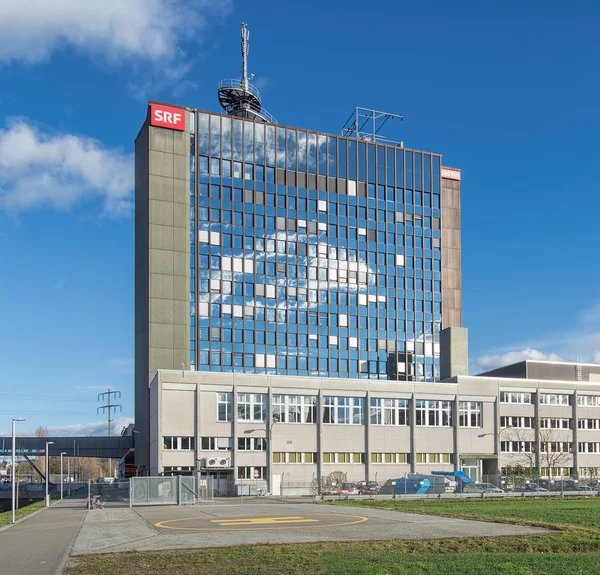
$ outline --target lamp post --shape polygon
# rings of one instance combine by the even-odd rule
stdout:
[[[16,422],[26,420],[23,418],[12,418],[12,465],[11,469],[12,481],[12,518],[11,523],[15,524],[15,506],[16,508],[15,484],[16,468],[15,470],[16,462],[15,463],[16,456]],[[18,491],[17,496],[18,498]]]
[[[45,457],[46,467],[45,469],[46,473],[45,498],[45,507],[49,507],[50,503],[48,483],[49,479],[49,461],[48,446],[55,443],[52,441],[46,441],[46,450]]]
[[[63,456],[67,454],[66,452],[61,452],[60,457],[60,464],[61,484],[61,496],[60,498],[62,501],[63,497]]]

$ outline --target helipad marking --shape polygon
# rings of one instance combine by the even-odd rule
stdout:
[[[209,522],[218,524],[222,526],[245,525],[261,525],[270,524],[293,523],[297,523],[320,522],[316,519],[308,519],[301,516],[292,516],[288,517],[273,517],[259,518],[237,519],[224,519],[212,520]]]
[[[278,521],[278,519],[286,519],[282,517],[276,518],[268,518],[258,517],[250,518],[238,517],[240,518],[210,520],[205,523],[217,523],[213,526],[209,527],[182,527],[169,524],[198,520],[198,517],[192,517],[162,521],[154,524],[155,527],[164,529],[188,531],[218,531],[269,530],[302,529],[300,528],[310,529],[328,527],[330,528],[356,524],[368,521],[367,517],[363,516],[340,514],[323,514],[325,519],[332,516],[350,520],[339,523],[324,523],[319,519],[309,519],[302,516],[293,516],[301,519],[288,519],[284,521]],[[291,522],[303,524],[290,525]],[[315,517],[321,514],[309,514]],[[312,523],[308,526],[306,522]]]

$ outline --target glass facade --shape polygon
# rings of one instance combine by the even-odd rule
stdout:
[[[192,142],[191,236],[190,287],[191,313],[191,364],[200,371],[426,381],[439,380],[439,335],[441,316],[440,156],[391,146],[250,121],[198,111]]]

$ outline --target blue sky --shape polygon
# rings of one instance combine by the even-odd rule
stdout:
[[[343,0],[290,2],[238,0],[88,0],[31,0],[26,14],[15,2],[0,0],[0,322],[0,434],[9,432],[11,417],[23,415],[22,434],[44,425],[56,433],[101,433],[106,430],[106,416],[96,414],[97,394],[109,388],[123,392],[114,432],[130,420],[133,410],[133,141],[145,117],[145,102],[150,99],[218,111],[217,82],[240,75],[239,28],[243,19],[251,30],[250,65],[265,106],[281,123],[336,133],[356,105],[404,114],[405,119],[389,132],[410,147],[443,153],[445,165],[462,168],[464,325],[470,329],[471,372],[526,357],[600,360],[600,313],[597,215],[600,210],[597,170],[600,83],[597,32],[600,4],[582,0],[574,5],[550,1],[377,2],[373,4]]]

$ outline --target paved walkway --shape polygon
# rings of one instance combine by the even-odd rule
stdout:
[[[62,564],[70,550],[73,542],[77,535],[86,515],[86,499],[73,497],[59,502],[44,510],[0,532],[0,572],[4,575],[58,575],[62,568]]]
[[[346,508],[307,504],[275,505],[244,504],[240,505],[141,507],[135,509],[113,509],[93,510],[87,516],[73,547],[73,555],[91,553],[215,547],[250,544],[306,543],[304,542],[400,539],[429,539],[459,537],[509,536],[548,533],[540,528],[412,514],[367,508]]]

